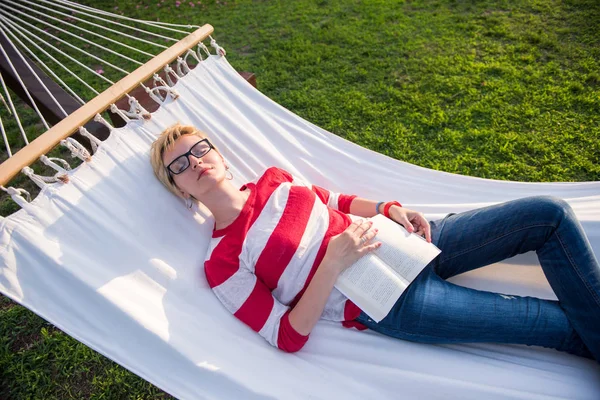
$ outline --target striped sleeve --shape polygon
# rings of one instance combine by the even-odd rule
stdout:
[[[213,287],[210,276],[206,274],[214,293],[224,306],[237,318],[263,337],[272,345],[286,352],[295,352],[300,350],[308,340],[310,334],[305,336],[296,331],[291,325],[289,319],[291,308],[280,303],[272,294],[266,285],[259,280],[254,273],[244,267],[239,267],[236,272],[223,282]],[[211,268],[206,268],[208,272]]]
[[[311,187],[312,191],[316,193],[323,203],[329,207],[340,211],[346,214],[350,214],[350,206],[352,202],[358,195],[352,195],[337,193],[313,184]]]
[[[317,185],[311,184],[296,176],[284,170],[280,169],[278,170],[287,176],[290,181],[295,185],[300,185],[310,187],[311,189],[325,205],[333,209],[338,210],[346,214],[350,214],[350,206],[353,200],[359,196],[352,194],[353,195],[334,192]]]

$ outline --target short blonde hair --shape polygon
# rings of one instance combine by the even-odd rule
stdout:
[[[163,131],[157,139],[152,143],[150,158],[154,173],[160,182],[172,193],[179,197],[183,197],[179,189],[170,177],[162,158],[165,151],[173,149],[177,139],[184,135],[194,135],[200,138],[207,138],[206,134],[192,125],[182,125],[178,122]],[[217,152],[221,154],[219,150],[213,145]]]

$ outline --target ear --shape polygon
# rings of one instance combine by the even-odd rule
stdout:
[[[182,197],[187,200],[190,196],[191,195],[183,191],[180,191]]]

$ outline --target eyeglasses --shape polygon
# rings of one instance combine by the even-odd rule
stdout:
[[[175,175],[180,174],[186,170],[191,164],[190,163],[189,156],[190,154],[197,158],[200,158],[206,155],[214,147],[207,138],[206,138],[199,141],[192,146],[189,151],[179,156],[172,161],[166,168],[169,172]]]

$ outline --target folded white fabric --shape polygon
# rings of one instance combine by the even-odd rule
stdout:
[[[0,291],[77,339],[180,399],[331,398],[524,399],[548,398],[597,399],[600,392],[600,367],[593,361],[545,348],[494,344],[426,345],[393,339],[374,332],[343,328],[339,323],[320,320],[303,350],[290,354],[279,351],[229,313],[216,298],[205,281],[203,263],[213,226],[212,216],[202,207],[192,213],[154,178],[149,161],[149,145],[160,132],[177,121],[204,129],[223,153],[239,187],[269,166],[276,165],[307,181],[332,190],[378,200],[397,200],[433,220],[446,215],[530,195],[551,194],[568,200],[581,221],[596,254],[600,254],[600,182],[566,183],[525,183],[482,179],[436,171],[405,163],[361,147],[313,125],[273,102],[243,80],[223,57],[212,56],[175,85],[181,97],[162,106],[149,121],[133,121],[114,131],[90,161],[72,171],[70,183],[47,186],[32,203],[0,223]],[[485,290],[555,299],[533,252],[450,279],[456,283]]]

